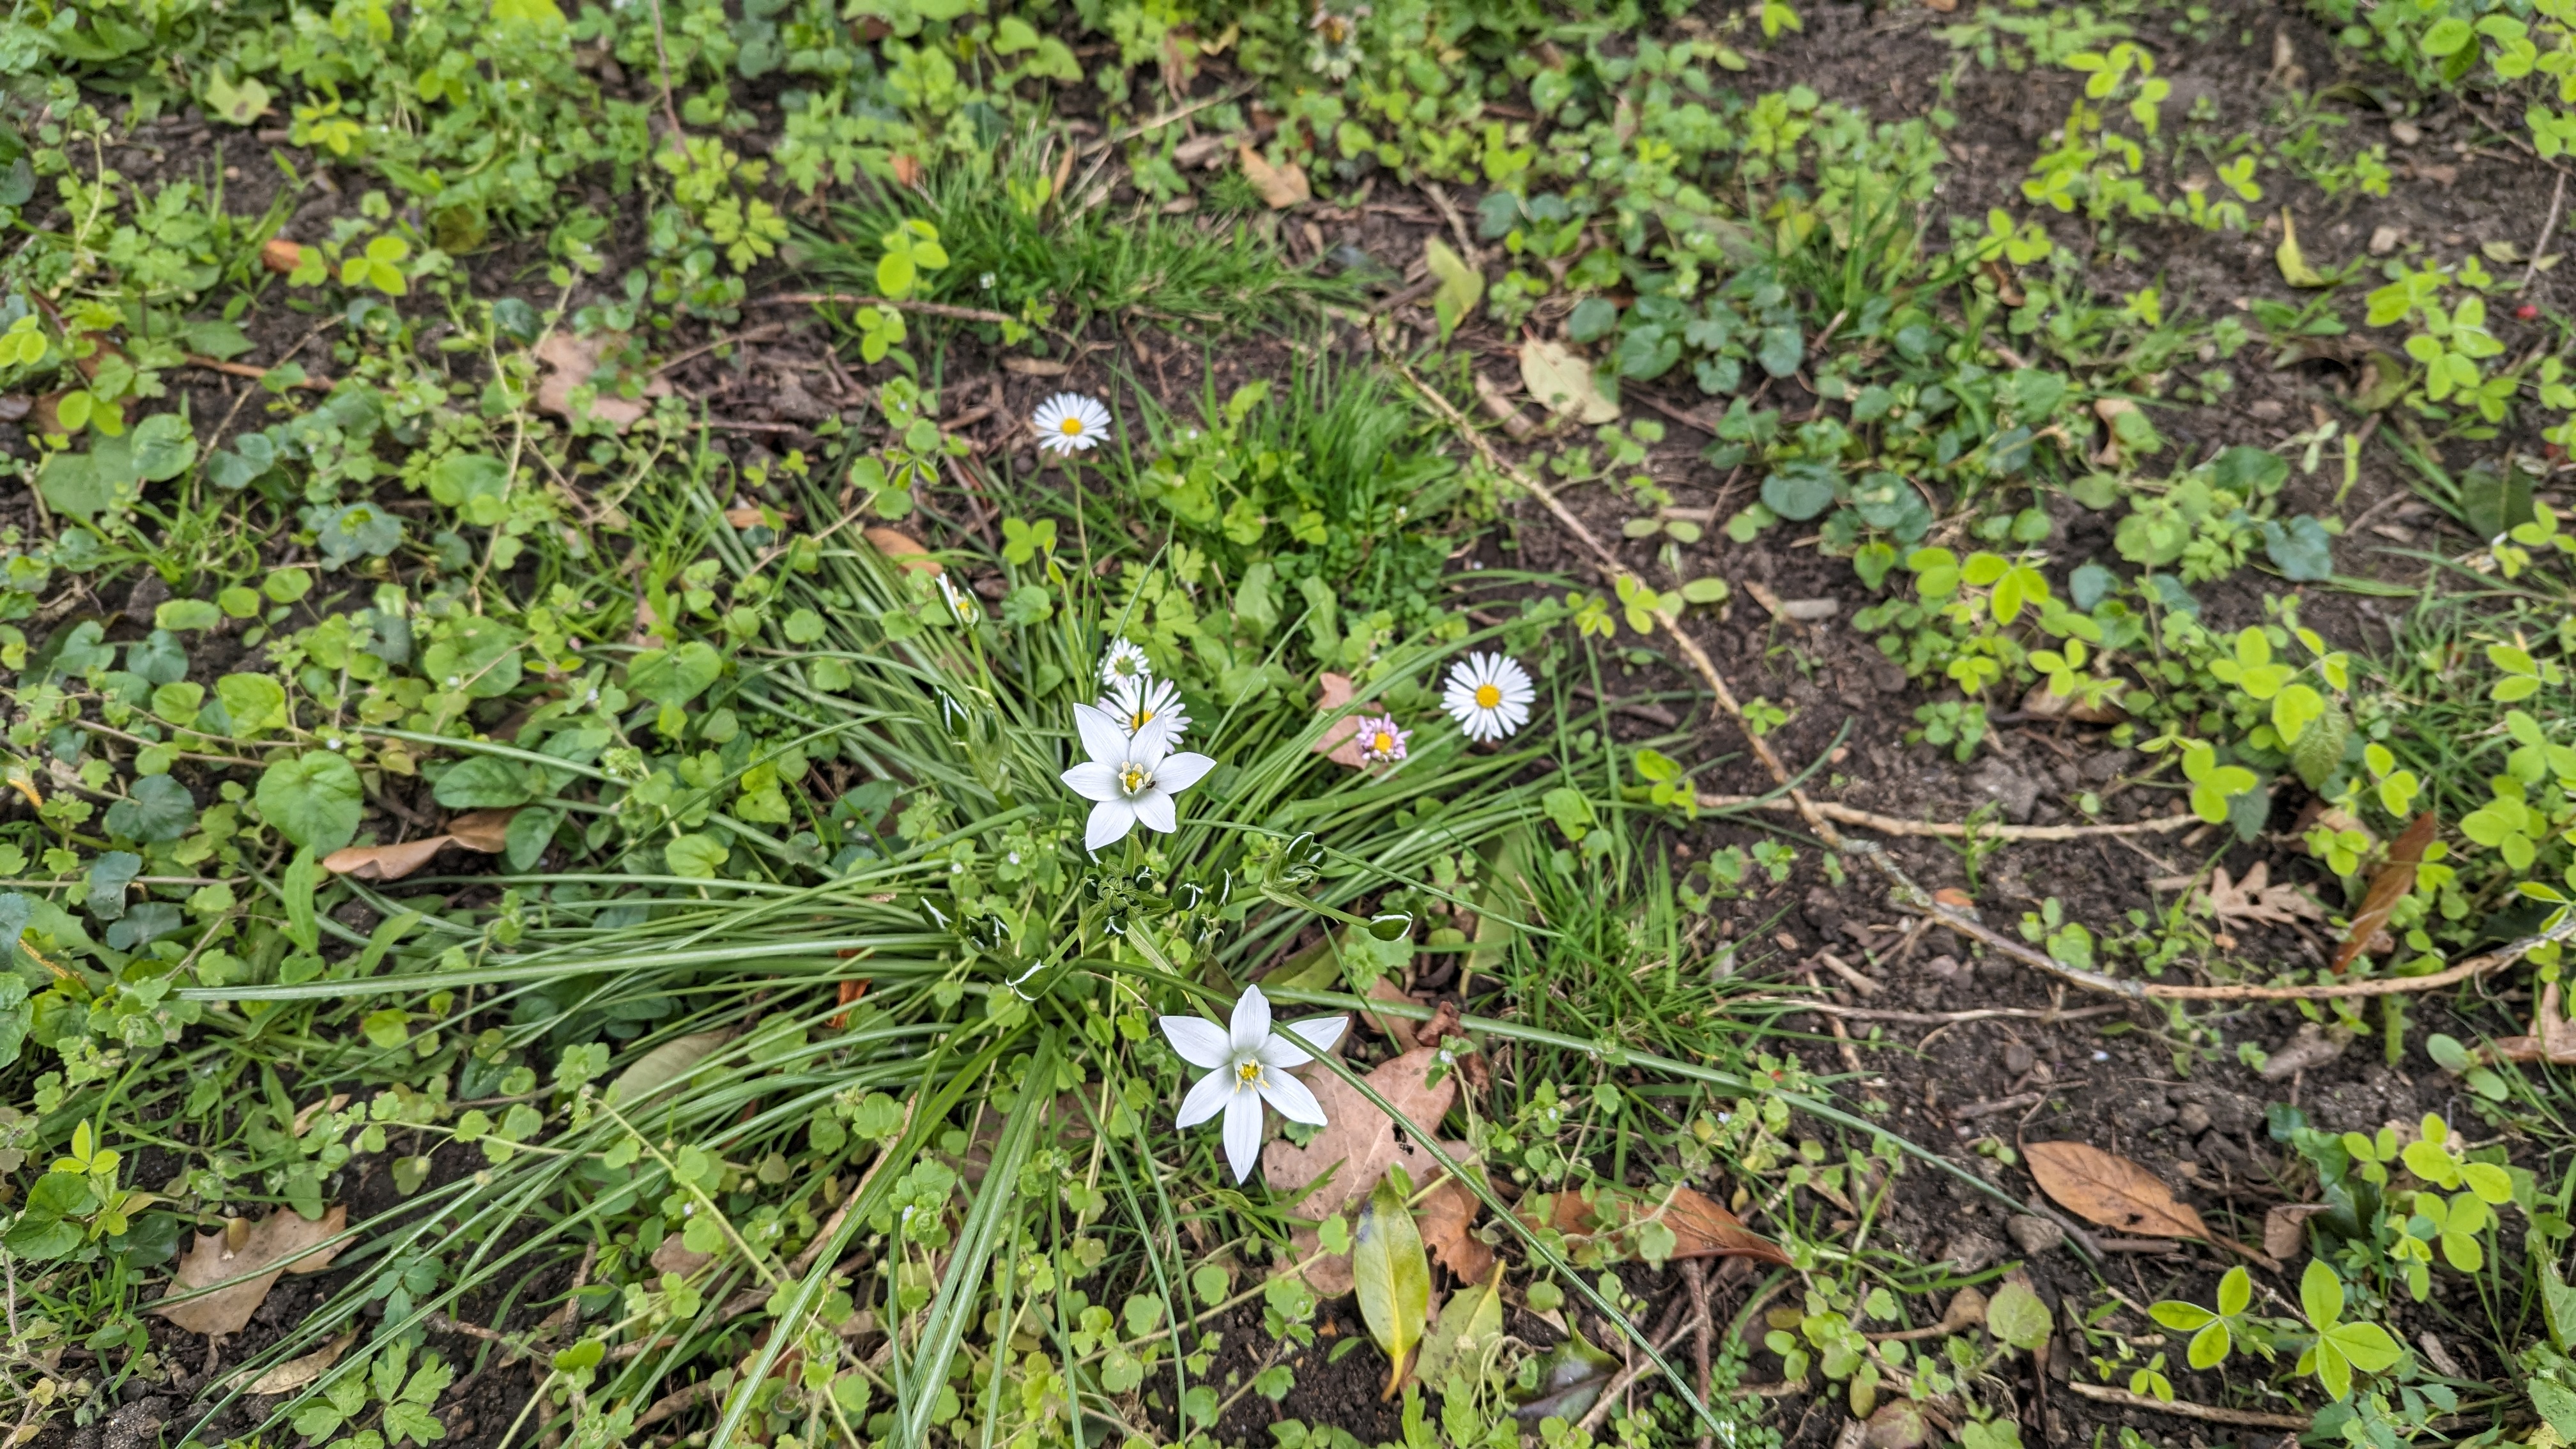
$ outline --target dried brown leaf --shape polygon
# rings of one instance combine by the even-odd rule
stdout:
[[[448,835],[436,835],[416,840],[386,845],[345,847],[326,856],[322,863],[327,871],[364,881],[381,882],[402,879],[428,864],[453,838]]]
[[[326,1269],[339,1249],[323,1246],[346,1226],[346,1205],[333,1205],[320,1220],[308,1220],[290,1209],[278,1211],[250,1226],[237,1249],[227,1252],[227,1233],[198,1234],[191,1249],[179,1262],[165,1299],[227,1283],[207,1295],[154,1310],[184,1330],[210,1335],[235,1333],[246,1326],[282,1272],[312,1273]]]
[[[2576,1023],[2569,1022],[2563,1009],[2558,983],[2546,983],[2535,1008],[2534,1035],[2495,1039],[2490,1050],[2494,1057],[2520,1063],[2546,1062],[2559,1065],[2576,1065]]]
[[[1625,1261],[1636,1254],[1630,1230],[1658,1215],[1677,1238],[1671,1258],[1747,1257],[1787,1267],[1791,1260],[1782,1249],[1749,1229],[1725,1207],[1686,1185],[1671,1189],[1669,1197],[1605,1183],[1592,1189],[1589,1199],[1581,1192],[1565,1191],[1529,1200],[1517,1213],[1532,1228],[1544,1224],[1601,1250],[1608,1261]],[[1541,1201],[1547,1204],[1546,1217],[1538,1216]]]
[[[448,823],[449,838],[460,847],[482,853],[497,854],[505,850],[507,826],[520,807],[476,809],[454,817]]]
[[[2338,975],[2369,948],[2374,937],[2384,927],[2394,908],[2412,892],[2423,855],[2438,830],[2438,818],[2432,811],[2421,812],[2391,844],[2384,863],[2377,869],[2332,965]]]
[[[1417,1044],[1416,1023],[1407,1017],[1363,1010],[1362,1017],[1373,1030],[1392,1039],[1400,1051],[1411,1051]],[[1381,977],[1371,985],[1367,999],[1405,1006],[1417,1005],[1392,978]]]
[[[1473,1191],[1455,1178],[1444,1177],[1416,1208],[1415,1215],[1421,1237],[1435,1260],[1463,1282],[1481,1282],[1492,1268],[1496,1257],[1492,1249],[1470,1232],[1482,1204]]]
[[[1269,1143],[1263,1154],[1264,1179],[1274,1191],[1294,1193],[1331,1176],[1292,1209],[1298,1217],[1315,1222],[1364,1198],[1392,1165],[1401,1163],[1416,1182],[1427,1182],[1441,1171],[1435,1159],[1400,1130],[1389,1116],[1338,1076],[1315,1071],[1308,1082],[1329,1125],[1302,1147],[1282,1139]],[[1438,1065],[1438,1051],[1428,1047],[1410,1050],[1375,1067],[1364,1080],[1403,1117],[1425,1130],[1433,1130],[1455,1100],[1455,1074],[1444,1073],[1436,1086],[1424,1081]]]
[[[2210,1239],[2210,1232],[2195,1209],[2175,1199],[2170,1188],[2146,1168],[2126,1159],[2079,1142],[2028,1143],[2024,1148],[2025,1161],[2041,1189],[2059,1205],[2089,1221],[2129,1233],[2155,1237]]]
[[[1354,769],[1363,768],[1365,763],[1358,740],[1359,720],[1355,714],[1334,720],[1311,749],[1315,753],[1324,754],[1334,762]],[[1320,675],[1316,708],[1319,713],[1330,713],[1344,709],[1350,702],[1354,692],[1353,682],[1346,676],[1328,671]]]
[[[2330,1211],[2328,1206],[2320,1204],[2278,1204],[2268,1210],[2264,1221],[2262,1239],[2264,1250],[2272,1258],[2287,1261],[2297,1256],[2303,1244],[2303,1224],[2307,1218]]]
[[[2224,866],[2214,868],[2204,892],[2204,902],[2221,923],[2260,923],[2287,924],[2300,920],[2323,921],[2325,913],[2301,891],[2289,884],[2274,885],[2268,882],[2268,862],[2257,862],[2240,880],[2231,881]]]
[[[1294,162],[1274,165],[1249,146],[1238,148],[1238,161],[1247,180],[1272,210],[1285,210],[1311,199],[1311,187],[1303,168]]]
[[[623,344],[623,338],[607,334],[579,338],[561,331],[548,334],[532,353],[544,368],[534,398],[539,411],[571,420],[570,393],[593,377],[605,352]],[[641,399],[628,399],[604,388],[593,402],[589,415],[621,430],[646,416],[650,405]],[[672,391],[668,382],[657,374],[648,380],[642,391],[644,398],[667,396]]]
[[[930,554],[928,547],[909,535],[890,527],[876,526],[863,529],[863,536],[873,548],[908,571],[938,575],[944,572],[944,566]]]
[[[292,239],[282,236],[273,236],[261,245],[261,262],[267,270],[282,275],[293,273],[300,264],[302,248]]]
[[[344,1333],[317,1350],[273,1367],[250,1384],[246,1392],[253,1395],[281,1395],[301,1389],[315,1381],[334,1364],[356,1340],[358,1333],[354,1329]]]

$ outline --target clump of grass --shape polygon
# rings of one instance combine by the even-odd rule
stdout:
[[[1349,286],[1291,263],[1275,241],[1275,225],[1264,212],[1218,207],[1196,214],[1169,215],[1144,204],[1110,204],[1096,188],[1095,158],[1065,149],[1070,142],[1026,140],[932,167],[912,190],[879,189],[867,203],[834,207],[828,229],[810,238],[807,265],[819,278],[872,294],[882,237],[910,217],[934,224],[951,261],[922,292],[928,299],[1079,326],[1094,316],[1126,314],[1230,330],[1281,323],[1312,302],[1347,298]]]

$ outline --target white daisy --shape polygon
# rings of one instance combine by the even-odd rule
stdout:
[[[1442,706],[1470,739],[1483,741],[1507,738],[1527,722],[1535,694],[1531,679],[1519,663],[1501,654],[1475,653],[1453,666],[1447,680]]]
[[[1140,676],[1110,683],[1107,696],[1096,706],[1115,718],[1130,735],[1140,733],[1147,725],[1160,721],[1168,727],[1170,742],[1177,743],[1184,735],[1189,722],[1184,704],[1171,682]]]
[[[1153,672],[1150,663],[1141,647],[1122,636],[1113,639],[1103,654],[1100,665],[1100,674],[1102,686],[1113,688],[1126,681],[1149,677]]]
[[[1312,1054],[1330,1050],[1344,1032],[1348,1018],[1339,1015],[1300,1020],[1274,1031],[1268,1002],[1257,987],[1247,987],[1232,1010],[1230,1029],[1193,1016],[1163,1016],[1159,1023],[1178,1056],[1208,1073],[1192,1086],[1177,1115],[1176,1126],[1183,1130],[1223,1113],[1222,1135],[1227,1158],[1239,1182],[1247,1178],[1258,1160],[1262,1131],[1262,1105],[1265,1100],[1289,1120],[1313,1126],[1326,1125],[1325,1115],[1310,1089],[1286,1071],[1311,1061]]]
[[[1130,737],[1110,714],[1093,706],[1077,704],[1073,708],[1079,737],[1090,759],[1063,772],[1061,781],[1078,795],[1095,802],[1086,827],[1085,849],[1095,852],[1126,837],[1137,823],[1167,834],[1178,828],[1174,795],[1201,780],[1216,764],[1204,754],[1170,752],[1171,732],[1159,719]]]
[[[1032,420],[1043,450],[1066,456],[1091,449],[1107,439],[1112,419],[1105,405],[1096,399],[1068,392],[1051,396],[1038,406]]]

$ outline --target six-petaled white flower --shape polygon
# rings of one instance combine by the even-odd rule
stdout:
[[[1109,713],[1090,705],[1077,704],[1072,708],[1083,747],[1090,759],[1063,772],[1061,781],[1078,795],[1095,802],[1086,827],[1085,849],[1093,852],[1124,838],[1137,823],[1166,834],[1178,828],[1174,794],[1196,783],[1216,766],[1205,754],[1170,752],[1171,730],[1159,720],[1130,736]]]
[[[1066,456],[1092,448],[1107,440],[1112,420],[1108,409],[1098,399],[1068,392],[1053,395],[1040,404],[1033,415],[1032,422],[1043,450]]]
[[[1159,721],[1168,726],[1170,743],[1178,744],[1189,724],[1186,708],[1171,682],[1141,677],[1113,682],[1097,707],[1115,717],[1122,728],[1132,735]]]
[[[1113,639],[1104,651],[1100,664],[1100,678],[1103,686],[1113,688],[1122,683],[1151,677],[1153,671],[1149,661],[1140,646],[1122,636]]]
[[[1535,692],[1529,676],[1520,664],[1504,655],[1476,653],[1452,667],[1446,683],[1442,707],[1473,741],[1499,740],[1516,732],[1528,719]]]
[[[1238,1182],[1247,1178],[1257,1162],[1262,1136],[1262,1106],[1265,1100],[1289,1120],[1317,1127],[1327,1121],[1313,1093],[1287,1070],[1310,1062],[1313,1054],[1331,1050],[1348,1021],[1342,1015],[1312,1018],[1273,1028],[1269,1003],[1257,987],[1247,987],[1233,1008],[1230,1029],[1197,1017],[1163,1016],[1159,1023],[1175,1051],[1189,1064],[1207,1071],[1185,1097],[1175,1122],[1183,1130],[1223,1113],[1222,1136],[1227,1159]]]
[[[1356,738],[1363,761],[1373,764],[1388,764],[1400,762],[1406,758],[1408,742],[1412,731],[1401,729],[1391,715],[1360,720]]]

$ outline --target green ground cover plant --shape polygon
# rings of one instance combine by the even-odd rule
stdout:
[[[10,1447],[1264,1444],[2203,1447],[2176,1423],[2372,1448],[2576,1443],[2563,953],[2576,877],[2567,335],[2550,220],[2508,235],[2451,189],[2481,159],[2564,174],[2568,18],[2545,4],[2324,5],[2257,19],[2164,0],[1932,7],[1889,72],[1849,62],[1850,17],[1794,4],[904,0],[22,5],[0,24],[0,414],[13,426],[0,572],[0,1282]],[[2050,1100],[2112,1051],[2160,1092],[2242,1083],[2162,1179]],[[1819,824],[1866,768],[1936,781],[1853,831],[1935,820],[1951,851],[1876,856]],[[2034,748],[2067,757],[2048,820],[2001,808]],[[2142,995],[2094,1018],[2038,991],[2050,964]],[[1951,1029],[2001,1021],[2082,1046],[2014,1060]],[[1717,705],[1670,638],[1712,642],[1743,696]],[[2138,1173],[2115,1193],[2049,1175],[2070,1146]],[[2156,864],[2127,895],[2086,887],[2116,847]],[[1994,94],[2029,85],[2061,120],[2015,132]],[[1981,903],[1987,939],[1927,922]],[[2027,873],[2009,852],[2095,842]]]

